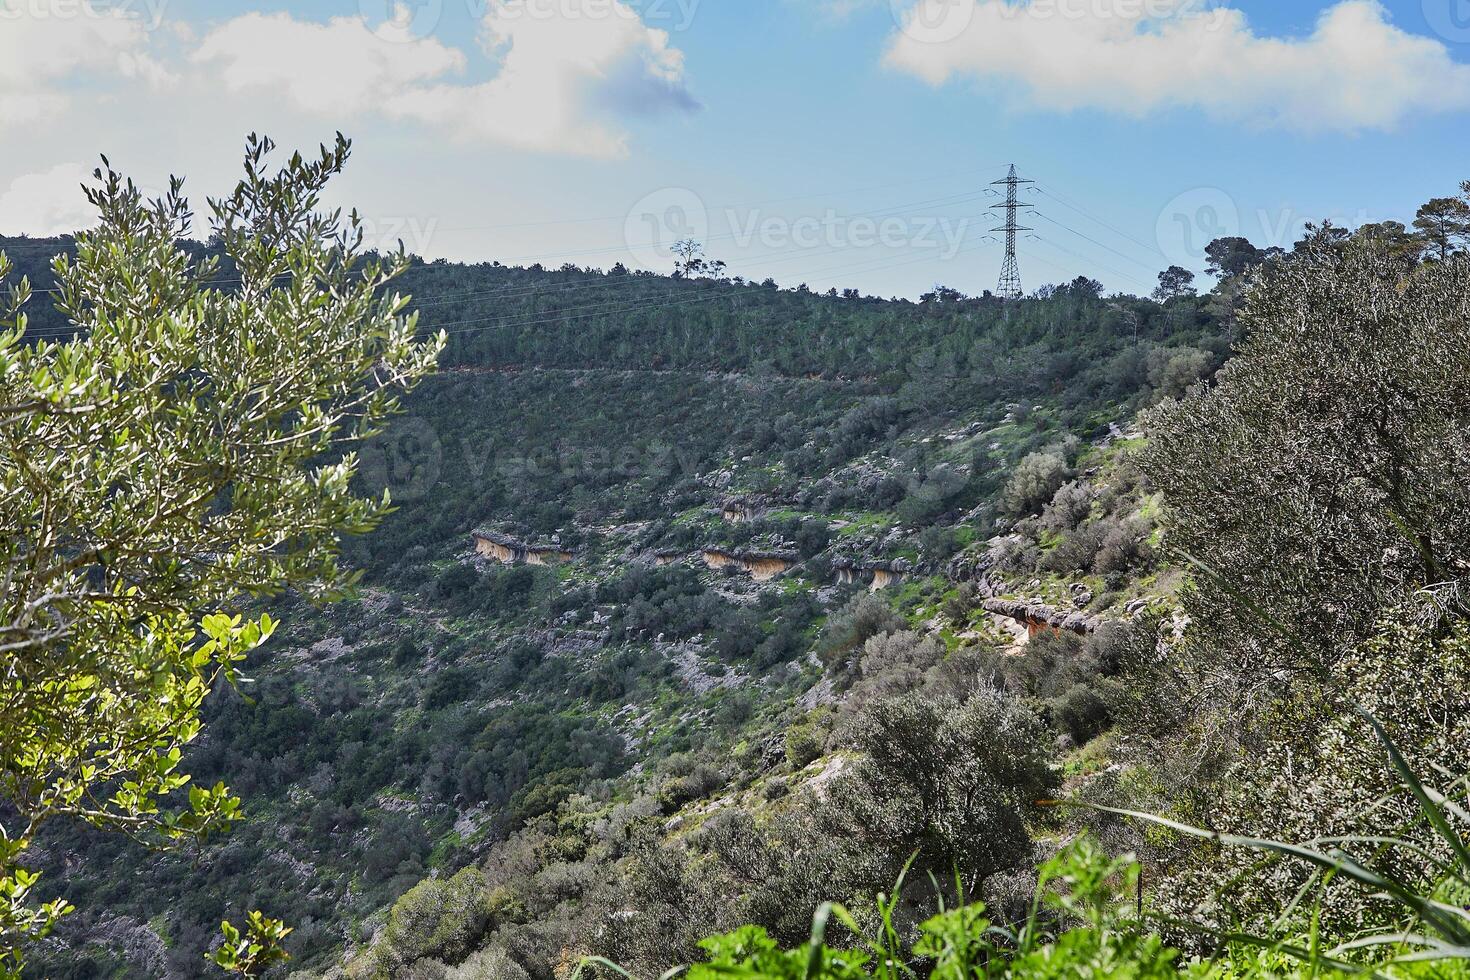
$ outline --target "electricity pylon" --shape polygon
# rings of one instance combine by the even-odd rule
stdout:
[[[1013,300],[1021,298],[1023,293],[1016,251],[1017,233],[1033,229],[1017,225],[1017,213],[1019,209],[1033,206],[1018,200],[1018,187],[1023,184],[1031,184],[1035,181],[1018,178],[1015,165],[1011,165],[1007,178],[993,182],[994,185],[1005,185],[1007,189],[1004,207],[1006,217],[1005,226],[991,230],[997,232],[1004,231],[1006,235],[1006,251],[997,292],[1002,299]]]

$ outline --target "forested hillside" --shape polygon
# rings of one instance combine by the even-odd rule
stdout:
[[[549,819],[629,807],[630,834],[648,792],[665,812],[778,769],[796,774],[824,749],[863,641],[888,620],[949,623],[919,654],[1011,642],[1008,629],[980,608],[974,580],[991,537],[1085,469],[1121,466],[1120,502],[1073,547],[1072,570],[1091,575],[1094,553],[1107,551],[1080,610],[1120,616],[1129,581],[1150,569],[1147,526],[1125,524],[1138,492],[1112,444],[1139,408],[1175,394],[1222,364],[1231,339],[1228,313],[1218,298],[1109,299],[1085,279],[1015,305],[942,291],[922,304],[728,281],[436,263],[411,265],[393,287],[412,296],[424,332],[443,327],[450,339],[434,374],[364,458],[365,490],[389,488],[399,509],[372,535],[349,541],[348,558],[368,570],[359,599],[321,610],[291,599],[270,606],[284,627],[245,666],[255,684],[211,699],[204,738],[188,756],[199,783],[228,778],[251,818],[199,853],[151,857],[118,838],[69,832],[47,844],[48,865],[81,912],[61,930],[47,969],[193,973],[218,920],[258,906],[293,923],[296,966],[325,968],[383,927],[383,908],[427,875],[446,879]],[[572,560],[556,566],[506,565],[473,554],[475,530],[565,548]],[[6,243],[38,289],[49,288],[41,242]],[[898,836],[853,885],[876,886],[904,847]],[[779,576],[758,582],[738,561],[757,554],[778,558]],[[41,337],[65,331],[38,296],[32,329]],[[1101,712],[1069,684],[1046,693]],[[893,583],[880,600],[864,599],[878,574]],[[1073,725],[1084,738],[1101,727],[1094,718]]]
[[[1256,977],[1340,972],[1452,977],[1467,958],[1464,721],[1470,716],[1463,587],[1469,562],[1470,258],[1392,225],[1314,229],[1290,252],[1260,252],[1238,238],[1211,245],[1218,280],[1201,296],[1169,270],[1155,299],[1105,295],[1085,277],[1012,303],[938,287],[918,303],[698,276],[340,259],[322,225],[292,246],[311,275],[286,275],[249,233],[183,247],[163,208],[152,229],[120,189],[104,241],[8,242],[44,302],[54,285],[40,255],[76,247],[78,265],[57,267],[65,315],[40,313],[0,353],[47,396],[19,412],[38,455],[95,405],[126,407],[147,385],[96,386],[147,339],[173,368],[151,382],[191,408],[136,409],[161,432],[180,426],[177,472],[210,488],[176,529],[177,553],[105,543],[94,546],[96,578],[257,595],[248,621],[209,618],[207,656],[175,640],[163,705],[185,704],[174,731],[101,810],[87,809],[89,774],[27,847],[44,895],[77,906],[29,952],[28,976],[201,976],[210,947],[238,974],[484,980],[659,974],[684,964],[703,977]],[[128,427],[82,426],[92,520],[123,528],[167,469],[128,453]],[[258,408],[265,394],[290,391],[265,358],[244,357],[260,382],[231,389],[229,358],[242,334],[316,371],[313,401]],[[37,718],[55,694],[88,724],[97,676],[58,689],[34,686]],[[155,613],[91,621],[103,657]],[[349,488],[330,425],[370,436]],[[70,303],[101,266],[137,293]],[[289,925],[254,919],[249,939],[217,946],[218,924],[260,909]],[[176,302],[170,330],[120,334],[142,309]],[[192,774],[191,811],[161,817],[154,800],[183,789],[178,766]],[[281,183],[323,181],[346,156],[331,157],[284,171]],[[28,876],[0,926],[27,930]],[[199,526],[243,511],[218,552]],[[218,691],[190,702],[210,656],[220,660]],[[130,839],[154,823],[174,849],[157,853]],[[48,344],[77,332],[88,363]],[[339,343],[324,363],[303,348],[321,336]],[[165,270],[152,278],[127,274],[142,255]],[[236,415],[260,425],[253,439],[233,438]],[[103,679],[149,675],[110,660]]]

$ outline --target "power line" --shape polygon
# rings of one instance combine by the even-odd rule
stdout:
[[[1133,275],[1110,267],[1098,262],[1094,259],[1089,259],[1070,249],[1050,239],[1035,235],[1036,240],[1084,262],[1088,262],[1104,271],[1116,276],[1126,282],[1131,283],[1147,292],[1147,287]]]
[[[983,195],[972,190],[962,193],[901,204],[873,210],[855,212],[839,216],[842,220],[851,221],[858,219],[892,217],[916,208],[935,207],[965,203],[977,199]],[[625,241],[620,244],[587,249],[549,253],[530,253],[522,255],[503,257],[499,261],[504,262],[564,258],[572,256],[628,252],[633,247]],[[736,231],[721,235],[705,237],[702,245],[714,241],[724,241],[743,237],[744,232]],[[243,278],[211,280],[200,284],[205,286],[239,284]],[[61,291],[56,288],[32,288],[32,294],[56,294]],[[37,245],[38,248],[55,248],[55,245],[45,246]],[[673,243],[653,242],[650,246]],[[747,207],[760,206],[754,204]]]
[[[1150,244],[1143,241],[1097,217],[1079,206],[1072,203],[1061,196],[1047,190],[1044,186],[1038,185],[1036,189],[1038,193],[1045,195],[1077,213],[1151,253],[1167,260],[1156,244]]]
[[[817,198],[844,196],[938,181],[988,171],[993,172],[999,165],[991,164],[901,181],[888,182],[841,190],[825,190],[808,194],[794,195],[751,202],[721,204],[714,209],[731,210],[741,208],[751,208]],[[625,220],[629,215],[624,214],[585,218],[556,219],[495,225],[450,227],[437,229],[443,231],[497,230],[517,228],[590,223]]]
[[[1130,256],[1070,227],[1039,211],[1034,211],[1036,215],[1056,225],[1066,231],[1121,258],[1147,269],[1151,272],[1158,271],[1151,263],[1147,263]]]

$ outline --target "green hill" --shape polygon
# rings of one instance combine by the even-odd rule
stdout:
[[[439,263],[416,264],[400,281],[428,329],[450,334],[441,368],[364,458],[367,489],[389,488],[401,508],[375,534],[349,543],[349,557],[367,571],[359,598],[321,610],[288,598],[271,609],[286,625],[248,664],[253,686],[216,696],[189,765],[201,783],[228,777],[251,819],[203,852],[152,856],[118,838],[68,829],[47,841],[47,869],[86,913],[69,920],[37,964],[49,976],[194,975],[220,919],[257,907],[295,924],[293,968],[326,970],[352,949],[356,973],[375,965],[397,976],[415,959],[454,963],[482,945],[540,977],[564,950],[606,949],[641,965],[680,955],[711,929],[752,919],[801,938],[820,899],[880,889],[924,834],[912,816],[847,834],[858,855],[809,851],[811,863],[786,863],[769,834],[741,821],[790,820],[789,834],[812,834],[829,815],[789,802],[842,767],[861,708],[918,687],[895,678],[951,669],[998,671],[1041,712],[1023,740],[1043,782],[1052,763],[1087,768],[1083,746],[1106,727],[1106,642],[1050,627],[1019,657],[1000,602],[1024,603],[1106,623],[1155,583],[1146,496],[1119,435],[1137,411],[1220,367],[1232,339],[1216,298],[1105,298],[1085,279],[1013,305],[941,291],[924,303],[816,294],[751,283]],[[709,864],[701,890],[659,899],[673,918],[589,945],[587,921],[667,879],[693,889],[701,871],[668,869],[658,839],[699,825],[720,810],[720,837],[677,859]],[[482,874],[495,879],[432,939],[404,923]],[[952,684],[937,695],[955,703],[934,725],[990,725],[997,719]],[[40,289],[49,285],[36,243],[3,242]],[[998,870],[1029,864],[1026,830],[992,856]],[[58,316],[33,316],[41,336],[65,332]],[[1052,498],[1063,485],[1083,486],[1069,512]],[[876,651],[864,645],[882,635],[903,637]]]

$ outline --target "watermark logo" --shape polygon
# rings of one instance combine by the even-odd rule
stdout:
[[[362,236],[362,251],[385,254],[396,252],[401,243],[406,252],[423,257],[427,254],[438,226],[438,218],[403,217],[360,218],[357,227]]]
[[[442,0],[359,0],[359,10],[364,24],[378,37],[384,40],[400,42],[420,41],[432,34],[438,28],[443,12]]]
[[[492,10],[498,21],[531,20],[610,20],[619,18],[674,32],[686,31],[693,23],[701,0],[492,0],[467,0],[467,9],[471,16],[482,17]]]
[[[946,262],[958,254],[971,227],[972,218],[941,216],[890,216],[842,215],[830,208],[821,215],[806,215],[793,218],[778,215],[764,216],[758,211],[727,210],[722,216],[732,230],[733,243],[741,249],[757,244],[768,249],[825,249],[834,251],[876,248],[933,250]]]
[[[942,44],[954,41],[968,30],[975,18],[976,0],[889,0],[891,12],[895,23],[903,34],[915,41],[926,44]]]
[[[1470,0],[1423,0],[1423,8],[1426,20],[1431,29],[1442,38],[1452,43],[1470,44]]]
[[[693,25],[701,0],[514,0],[460,0],[465,18],[477,21],[489,20],[501,26],[530,21],[606,21],[621,19],[674,33],[686,31]],[[444,16],[444,0],[359,0],[359,10],[365,26],[383,40],[398,42],[422,41],[437,30]]]
[[[1160,213],[1156,227],[1156,239],[1160,252],[1170,262],[1188,267],[1199,265],[1205,258],[1208,244],[1220,238],[1240,236],[1241,220],[1238,206],[1229,194],[1218,188],[1197,188],[1176,196]]]
[[[697,193],[686,188],[664,188],[647,195],[634,204],[627,214],[624,230],[625,242],[636,263],[643,268],[659,271],[667,269],[675,260],[674,246],[682,241],[706,242],[709,234],[709,215],[703,200]]]
[[[151,31],[161,27],[170,0],[0,0],[0,21],[37,20],[73,21],[78,20],[120,20],[139,24],[146,30]]]
[[[421,419],[403,418],[391,422],[383,433],[363,444],[360,450],[359,476],[368,489],[375,495],[387,490],[395,503],[413,502],[425,498],[438,482],[442,474],[444,459],[443,445],[433,427]]]

